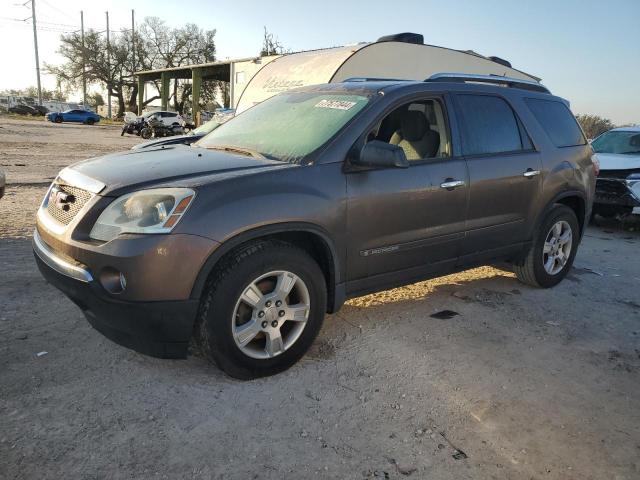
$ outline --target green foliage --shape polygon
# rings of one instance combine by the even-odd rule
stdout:
[[[588,139],[595,139],[598,135],[616,127],[611,120],[592,114],[577,114],[576,118]]]
[[[88,94],[87,97],[87,103],[97,111],[97,108],[100,106],[105,105],[105,102],[102,96],[99,92],[94,92],[96,93]]]

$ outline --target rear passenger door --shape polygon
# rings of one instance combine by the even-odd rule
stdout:
[[[542,164],[541,159],[522,123],[509,102],[501,96],[488,94],[475,94],[459,93],[454,96],[459,122],[462,149],[469,171],[469,203],[467,215],[467,233],[462,252],[462,257],[482,255],[490,257],[492,252],[527,240],[527,222],[533,221],[537,200],[540,193]]]

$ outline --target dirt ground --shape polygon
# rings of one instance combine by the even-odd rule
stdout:
[[[60,168],[84,158],[130,147],[138,137],[121,137],[114,127],[58,125],[0,118],[0,167],[6,171],[9,185],[6,197],[0,200],[0,479],[115,478],[167,479],[394,478],[439,479],[640,479],[640,221],[589,226],[570,276],[556,288],[545,290],[524,287],[509,272],[487,267],[352,300],[338,314],[329,316],[311,352],[298,364],[282,375],[250,382],[233,381],[198,356],[178,361],[152,359],[111,343],[88,325],[78,308],[41,278],[33,261],[30,244],[34,214],[48,184]],[[451,318],[435,318],[430,315],[445,309],[459,313]]]

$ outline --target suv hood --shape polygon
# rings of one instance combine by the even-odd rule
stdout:
[[[619,170],[640,169],[640,154],[618,154],[596,153],[596,158],[600,161],[600,170]]]
[[[61,172],[60,178],[84,178],[84,182],[90,186],[86,189],[102,195],[121,194],[128,190],[152,187],[158,185],[179,184],[175,186],[196,186],[212,181],[226,173],[240,174],[253,173],[257,170],[295,166],[284,162],[262,159],[223,151],[177,145],[126,152],[99,157],[74,164]]]

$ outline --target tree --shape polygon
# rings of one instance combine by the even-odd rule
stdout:
[[[37,86],[30,86],[23,89],[11,89],[7,92],[11,95],[18,96],[31,97],[37,100],[38,96]],[[65,96],[62,91],[58,90],[47,90],[46,88],[42,88],[42,100],[44,101],[55,100],[64,101],[66,100]]]
[[[214,38],[216,30],[202,30],[197,25],[190,23],[181,28],[174,29],[168,28],[163,21],[156,17],[147,17],[141,27],[137,38],[141,38],[145,40],[148,54],[145,59],[148,65],[145,69],[167,68],[215,61],[216,50]],[[185,107],[185,101],[191,93],[191,84],[186,82],[175,79],[169,99],[173,101],[174,110],[182,113]],[[202,95],[204,101],[215,86],[204,83]]]
[[[615,127],[615,125],[609,119],[601,117],[597,115],[589,114],[577,114],[576,118],[588,138],[591,139],[595,138],[599,135]]]
[[[87,95],[87,99],[89,106],[93,107],[97,112],[98,107],[101,106],[105,105],[105,102],[102,96],[99,92],[95,92]]]
[[[106,89],[108,95],[117,99],[118,110],[122,116],[127,107],[131,110],[137,110],[137,82],[133,71],[179,66],[189,64],[215,61],[215,30],[204,31],[194,24],[188,24],[181,28],[170,28],[157,17],[147,17],[137,30],[135,36],[135,62],[133,56],[131,30],[124,30],[111,36],[110,49],[110,63],[107,62],[107,50],[106,37],[100,32],[89,30],[85,32],[84,51],[80,33],[61,34],[61,46],[58,52],[66,61],[60,65],[44,65],[47,72],[56,75],[59,82],[69,88],[78,89],[82,86],[83,68],[83,52],[85,60],[85,76],[88,85],[99,85]],[[174,107],[180,112],[184,106],[184,100],[190,92],[190,84],[175,81],[170,97],[174,102]],[[159,98],[159,94],[146,99],[142,107]],[[159,93],[159,84],[155,82],[156,89]]]
[[[260,56],[278,55],[284,53],[284,47],[280,43],[278,39],[273,34],[268,31],[266,26],[264,26],[264,34],[262,48],[260,52]]]

